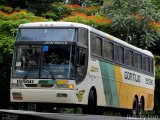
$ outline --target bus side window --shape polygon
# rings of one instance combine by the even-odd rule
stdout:
[[[142,67],[142,55],[140,54],[138,54],[138,67],[141,71]]]
[[[143,63],[142,68],[145,72],[146,70],[146,57],[143,56],[143,61],[142,59]]]
[[[124,64],[124,48],[115,44],[114,49],[115,47],[115,54],[114,52],[115,57],[114,55],[114,60],[119,63]]]
[[[134,65],[134,55],[132,50],[125,49],[125,63],[128,67],[129,66],[133,67]]]
[[[134,67],[137,68],[138,68],[138,54],[136,52],[134,55]]]
[[[129,50],[127,49],[125,49],[125,63],[128,67],[129,63]]]
[[[117,62],[121,61],[118,59],[120,59],[119,52],[119,46],[115,44],[114,47],[115,45],[114,49],[115,53],[114,56],[114,60]]]
[[[88,31],[86,29],[82,29],[80,28],[78,32],[78,42],[79,42],[87,46],[88,46]]]
[[[153,73],[154,69],[154,66],[153,59],[150,59],[150,66],[151,64],[150,68],[150,72]]]
[[[129,64],[132,68],[134,65],[134,60],[133,51],[129,50]]]
[[[150,72],[150,59],[148,58],[146,58],[146,68],[147,72]]]
[[[102,55],[102,39],[93,34],[91,34],[91,53],[97,56],[101,57]]]
[[[120,61],[119,62],[123,64],[124,64],[124,48],[120,46],[119,49],[119,59]]]
[[[114,58],[114,46],[112,42],[109,42],[105,40],[103,42],[103,55],[105,59],[113,60]]]

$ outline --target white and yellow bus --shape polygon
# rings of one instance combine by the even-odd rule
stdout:
[[[117,38],[86,25],[77,23],[65,22],[39,22],[35,23],[20,24],[15,45],[12,69],[11,84],[10,94],[11,102],[18,103],[35,103],[40,104],[49,103],[56,105],[81,106],[83,113],[93,114],[98,112],[100,108],[112,108],[119,109],[123,114],[129,112],[134,115],[138,115],[144,111],[149,111],[153,109],[154,101],[154,88],[155,84],[154,69],[154,58],[151,52],[133,46]]]

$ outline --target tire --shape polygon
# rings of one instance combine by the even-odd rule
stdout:
[[[87,106],[83,106],[82,109],[83,114],[96,114],[96,109],[97,105],[96,104],[96,100],[95,95],[93,90],[92,89],[89,93],[88,104]]]
[[[132,110],[131,111],[131,115],[136,116],[138,115],[138,101],[136,97],[135,96],[133,103]]]
[[[138,115],[141,116],[143,114],[144,110],[144,103],[142,99],[141,99],[140,103],[138,105]]]
[[[137,117],[138,113],[138,100],[135,96],[133,103],[132,109],[131,110],[129,109],[122,109],[120,112],[121,116],[126,117],[128,116]]]

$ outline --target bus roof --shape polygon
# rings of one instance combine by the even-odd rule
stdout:
[[[96,29],[90,26],[84,24],[71,22],[35,22],[33,23],[27,23],[19,25],[19,28],[33,28],[37,27],[35,28],[48,27],[75,27],[79,28],[80,27],[85,28],[94,33],[110,40],[120,44],[124,46],[132,49],[137,51],[138,52],[142,53],[151,57],[155,57],[153,55],[150,51],[141,49],[141,48],[136,47],[122,40],[111,35]]]
[[[22,24],[18,27],[21,28],[29,28],[33,27],[31,28],[36,27],[78,27],[76,28],[81,27],[88,29],[89,29],[89,26],[84,24],[71,22],[35,22],[33,23],[28,23]]]

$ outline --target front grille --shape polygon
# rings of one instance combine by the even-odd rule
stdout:
[[[44,88],[42,87],[46,88],[50,88],[55,86],[54,85],[44,84],[25,84],[26,87],[35,87],[33,88],[38,87],[39,88],[40,87]]]

